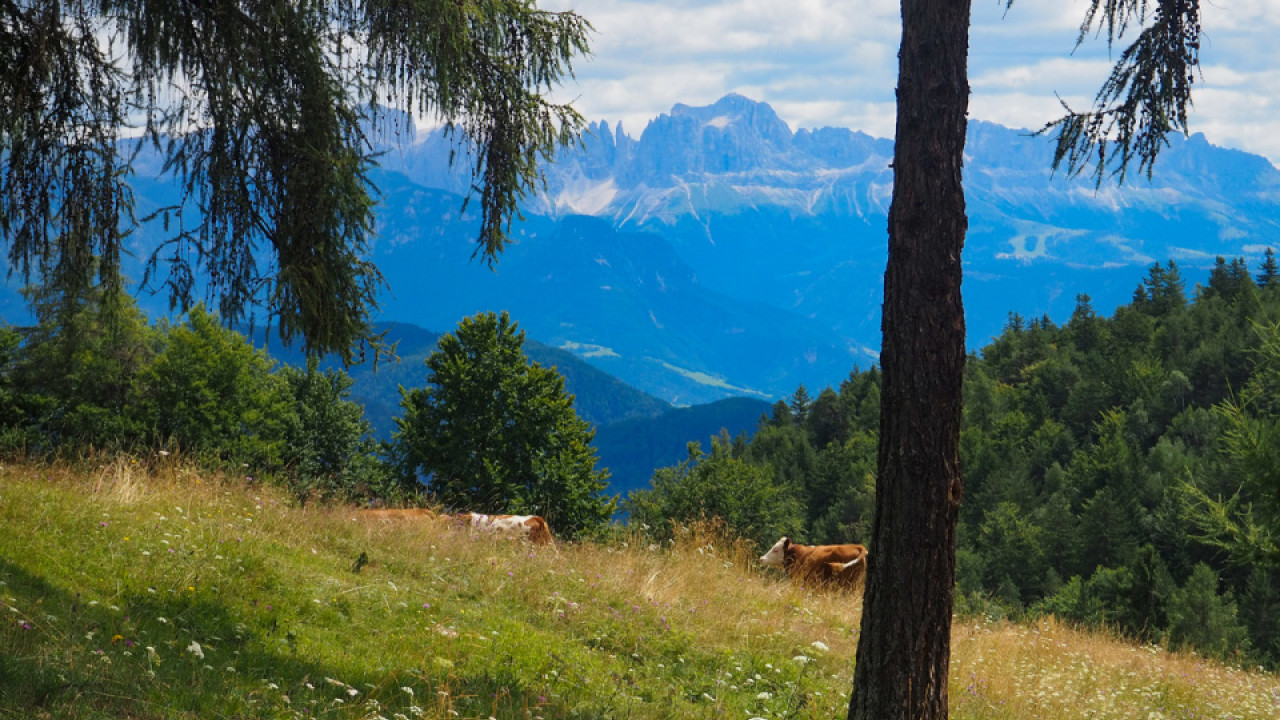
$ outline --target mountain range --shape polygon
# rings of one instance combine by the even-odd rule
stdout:
[[[381,318],[446,332],[462,318],[483,310],[508,310],[534,340],[571,354],[668,404],[693,405],[739,395],[769,401],[805,385],[815,391],[876,362],[891,175],[892,141],[841,128],[792,130],[767,104],[732,94],[707,107],[675,106],[634,137],[619,125],[592,123],[579,146],[561,152],[544,166],[546,185],[528,200],[512,229],[513,243],[492,267],[472,257],[479,219],[461,202],[471,179],[448,159],[462,149],[439,131],[421,130],[401,140],[382,137],[381,167],[373,174],[380,198],[372,258],[389,282],[381,301]],[[1200,135],[1172,138],[1150,177],[1132,176],[1121,186],[1052,172],[1052,140],[977,120],[969,122],[965,174],[969,222],[963,287],[970,347],[979,348],[1002,329],[1010,313],[1066,321],[1082,293],[1104,314],[1128,299],[1152,263],[1175,260],[1193,284],[1219,255],[1257,261],[1265,247],[1280,244],[1280,172],[1264,158],[1211,145]],[[173,182],[143,177],[136,183],[141,215],[175,195]],[[141,258],[164,234],[153,225],[132,236],[134,254]],[[140,302],[152,313],[166,313],[164,298],[143,295]],[[15,313],[11,282],[0,313]]]
[[[637,387],[680,405],[729,396],[780,397],[803,383],[813,389],[838,383],[850,369],[875,363],[892,178],[892,141],[841,128],[792,131],[767,104],[731,94],[709,107],[678,106],[650,122],[638,138],[601,122],[591,125],[581,146],[562,153],[546,167],[546,188],[527,203],[517,239],[492,274],[479,270],[435,284],[435,301],[419,295],[389,301],[386,312],[435,326],[483,305],[508,308],[542,342],[567,349]],[[970,347],[979,348],[1001,331],[1011,313],[1065,322],[1083,293],[1101,314],[1128,300],[1153,262],[1177,261],[1190,285],[1203,278],[1217,256],[1244,257],[1255,267],[1266,247],[1280,244],[1280,172],[1264,158],[1209,144],[1202,135],[1172,137],[1149,178],[1134,173],[1122,184],[1069,177],[1051,170],[1052,139],[985,122],[970,121],[966,149],[965,182],[969,219],[963,289]],[[424,133],[417,141],[392,148],[383,161],[425,201],[422,188],[461,193],[467,178],[444,171],[452,145],[437,133]],[[409,268],[408,259],[430,244],[433,262],[446,262],[445,242],[426,243],[405,224],[402,212],[383,215],[389,266]],[[449,306],[434,324],[416,310],[432,302]],[[468,231],[454,229],[455,253],[470,252]],[[400,205],[405,186],[395,186],[390,206]]]

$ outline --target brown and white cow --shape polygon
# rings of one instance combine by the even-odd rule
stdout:
[[[494,534],[499,537],[526,540],[534,544],[553,544],[553,537],[546,521],[542,517],[534,515],[491,515],[471,512],[451,516],[452,520],[475,531]]]
[[[860,544],[848,544],[807,546],[791,542],[785,535],[766,553],[759,560],[762,565],[783,568],[791,579],[806,585],[814,586],[831,585],[851,589],[861,583],[865,576],[868,553],[867,548]]]

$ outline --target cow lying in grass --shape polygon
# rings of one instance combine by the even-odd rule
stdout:
[[[807,546],[791,542],[785,535],[766,553],[759,560],[762,565],[783,568],[792,580],[811,587],[825,586],[852,589],[860,585],[865,577],[868,551],[864,545],[850,544]]]
[[[490,533],[499,537],[526,540],[533,544],[553,544],[553,538],[547,523],[542,517],[534,515],[490,515],[471,512],[452,516],[452,520],[477,532]]]

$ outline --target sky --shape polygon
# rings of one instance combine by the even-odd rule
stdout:
[[[896,0],[538,0],[543,10],[574,10],[594,25],[591,54],[574,62],[575,76],[552,94],[559,101],[569,100],[591,121],[621,122],[629,135],[638,138],[647,123],[676,104],[708,105],[731,91],[768,103],[792,128],[843,127],[892,138],[901,7]],[[970,117],[1016,128],[1037,129],[1062,114],[1059,97],[1077,110],[1086,110],[1120,52],[1133,39],[1127,34],[1109,51],[1105,38],[1090,34],[1076,47],[1088,0],[1018,0],[1006,11],[1004,0],[973,0],[969,67],[971,91]],[[1203,132],[1211,143],[1263,155],[1280,166],[1280,22],[1280,0],[1202,0],[1201,75],[1194,84],[1190,132]]]

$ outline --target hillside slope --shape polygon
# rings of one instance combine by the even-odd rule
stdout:
[[[690,533],[672,547],[647,546],[639,538],[542,550],[473,538],[438,523],[371,522],[349,508],[291,507],[271,488],[203,475],[155,459],[126,459],[73,472],[60,467],[5,465],[0,471],[0,591],[5,611],[0,636],[0,716],[31,718],[540,718],[599,717],[659,718],[760,717],[832,718],[844,714],[861,604],[845,597],[805,594],[754,567],[751,553]],[[1280,712],[1280,679],[1068,630],[1050,621],[1031,627],[964,619],[955,626],[951,680],[952,718],[969,718],[1206,717],[1273,718]]]

